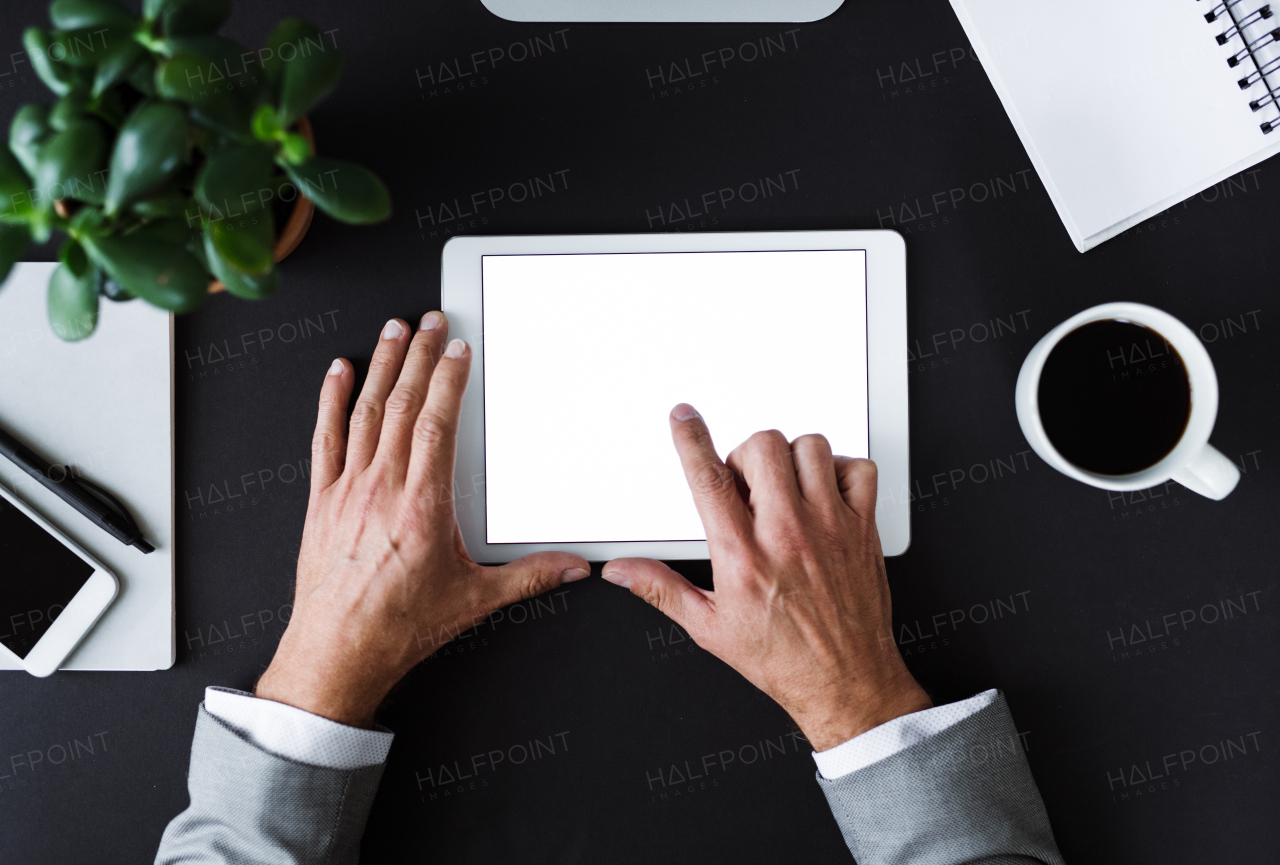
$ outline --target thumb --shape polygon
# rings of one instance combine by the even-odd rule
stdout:
[[[579,556],[561,552],[541,552],[529,555],[505,565],[482,568],[482,580],[486,583],[485,598],[494,609],[536,596],[563,584],[586,578],[590,573],[590,564]]]
[[[703,591],[692,584],[683,576],[661,562],[646,558],[619,558],[606,563],[603,568],[602,576],[605,580],[627,589],[672,619],[697,640],[714,613],[712,593]]]
[[[838,487],[842,497],[847,505],[861,517],[874,522],[878,489],[878,472],[876,464],[870,459],[835,456],[834,461]]]

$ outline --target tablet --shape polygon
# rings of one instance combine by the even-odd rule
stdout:
[[[671,439],[668,415],[676,403],[689,402],[703,414],[721,458],[759,429],[778,429],[789,438],[822,432],[838,454],[874,458],[880,471],[877,522],[885,555],[902,554],[910,541],[905,247],[895,231],[869,230],[682,234],[454,237],[445,244],[442,259],[442,306],[454,335],[473,347],[473,365],[462,407],[453,492],[459,525],[469,554],[478,562],[506,562],[543,549],[567,550],[595,562],[628,555],[671,560],[708,558],[706,538]]]

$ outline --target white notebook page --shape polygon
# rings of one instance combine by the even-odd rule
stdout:
[[[1072,238],[1082,251],[1280,149],[1280,130],[1264,136],[1247,97],[1235,83],[1241,74],[1227,66],[1228,48],[1217,45],[1214,37],[1224,29],[1221,23],[1209,24],[1203,19],[1211,0],[1077,0],[1067,3],[1038,0],[951,0],[960,19]]]

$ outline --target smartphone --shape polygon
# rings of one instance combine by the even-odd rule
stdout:
[[[52,674],[100,618],[119,592],[116,576],[0,484],[0,615],[0,650],[13,656],[30,674],[42,677]]]

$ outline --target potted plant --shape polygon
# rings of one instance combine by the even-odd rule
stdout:
[[[48,287],[48,313],[55,332],[65,340],[81,339],[95,329],[100,295],[119,301],[135,297],[179,314],[198,308],[209,292],[224,289],[239,297],[256,300],[273,294],[280,280],[276,263],[297,244],[310,221],[312,206],[353,225],[380,222],[390,215],[390,199],[383,183],[364,167],[316,155],[306,113],[335,87],[344,66],[336,47],[311,24],[296,18],[279,23],[262,49],[249,50],[215,34],[230,14],[230,0],[144,0],[140,18],[115,0],[54,0],[49,7],[54,30],[26,29],[23,42],[33,69],[58,98],[53,105],[24,105],[12,119],[7,148],[0,144],[0,281],[32,242],[43,243],[56,231],[67,235]]]

